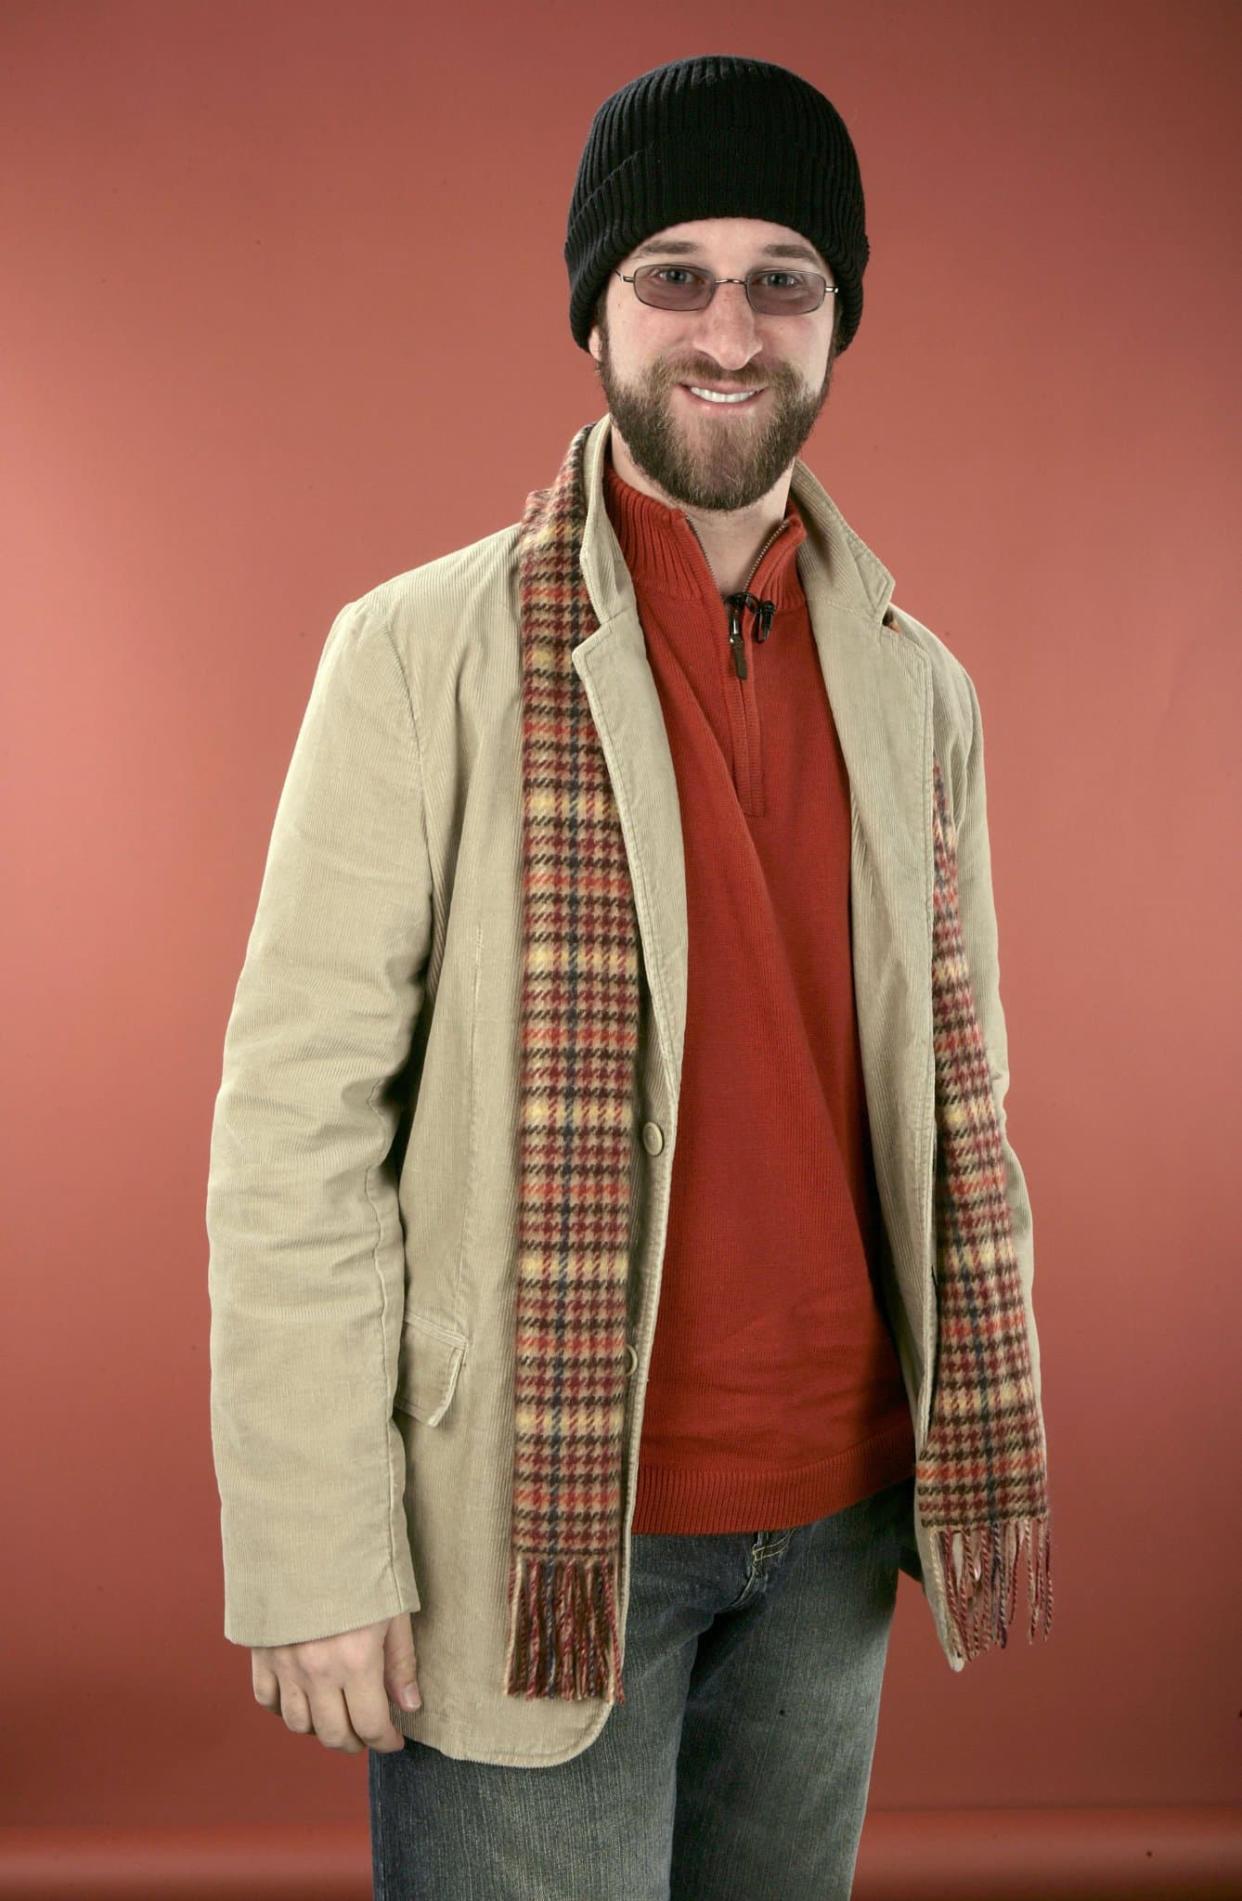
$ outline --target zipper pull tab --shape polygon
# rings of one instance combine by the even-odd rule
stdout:
[[[746,593],[738,593],[725,597],[729,608],[729,640],[732,653],[734,669],[739,679],[745,679],[747,675],[744,638],[742,628],[742,610],[749,597]]]
[[[770,600],[764,600],[759,602],[756,610],[757,618],[756,628],[754,637],[757,642],[761,643],[768,638],[771,628],[772,619],[775,609],[775,602]]]

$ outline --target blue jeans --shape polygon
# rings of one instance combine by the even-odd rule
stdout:
[[[914,1544],[912,1476],[836,1513],[796,1528],[733,1534],[633,1534],[622,1704],[614,1706],[599,1737],[575,1758],[546,1768],[457,1760],[408,1738],[403,1751],[367,1751],[374,1901],[767,1901],[848,1901],[865,1813],[901,1550]]]

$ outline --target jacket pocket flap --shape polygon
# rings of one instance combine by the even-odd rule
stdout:
[[[428,1426],[438,1425],[451,1402],[467,1341],[463,1333],[444,1322],[419,1313],[408,1313],[404,1323],[400,1347],[394,1407],[408,1413]]]

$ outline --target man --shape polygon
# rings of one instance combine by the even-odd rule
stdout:
[[[1003,1123],[1008,1082],[977,695],[961,663],[892,599],[893,581],[799,458],[860,318],[867,245],[856,153],[831,103],[795,73],[747,58],[701,57],[643,73],[598,109],[578,171],[566,243],[573,337],[596,361],[609,413],[575,436],[554,484],[530,492],[521,522],[388,581],[342,609],[330,630],[278,809],[258,909],[228,1029],[209,1180],[214,1447],[221,1492],[229,1640],[252,1647],[254,1696],[295,1731],[347,1752],[367,1746],[376,1893],[617,1900],[848,1895],[861,1831],[899,1569],[921,1584],[951,1667],[1006,1637],[1022,1540],[1032,1572],[1032,1628],[1050,1623],[1049,1544],[1028,1193]]]

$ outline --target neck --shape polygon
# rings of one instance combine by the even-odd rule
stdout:
[[[655,483],[637,466],[614,425],[610,431],[610,447],[616,472],[635,489],[683,513],[694,530],[721,595],[743,590],[764,548],[785,514],[793,467],[786,470],[772,489],[747,508],[731,511],[713,510],[686,505]]]

